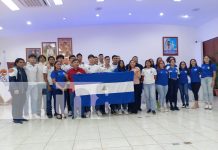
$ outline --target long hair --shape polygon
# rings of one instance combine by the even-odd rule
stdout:
[[[181,64],[184,63],[185,64],[185,68],[184,68],[187,72],[188,70],[188,69],[185,61],[181,61],[179,65],[179,69],[181,72],[182,69]]]
[[[126,71],[126,69],[125,64],[123,60],[119,60],[118,63],[117,67],[118,71]],[[123,67],[120,66],[121,62],[123,63]]]
[[[210,56],[206,55],[205,54],[204,58],[207,57],[209,58],[209,65],[210,65],[214,62],[212,58]],[[205,64],[204,60],[203,59],[203,64]]]
[[[159,70],[161,69],[160,66],[161,61],[164,65],[165,67],[165,62],[162,60],[158,62],[157,65],[157,70]]]
[[[130,65],[132,61],[136,63],[135,64],[137,63],[133,60],[130,60],[128,67],[129,72],[132,68],[131,65]]]
[[[150,67],[154,67],[152,65],[152,63],[150,59],[148,60],[146,60],[145,63],[144,68],[147,68],[146,63],[149,62],[150,63]]]
[[[60,62],[59,61],[55,61],[54,66],[54,71],[57,71],[56,64]]]
[[[196,59],[191,59],[190,61],[189,70],[191,70],[193,66],[192,66],[191,62],[194,60],[196,63],[196,68],[198,66],[197,63]]]
[[[17,58],[14,63],[14,66],[17,67],[17,63],[20,61],[24,61],[24,62],[26,61],[22,58]]]

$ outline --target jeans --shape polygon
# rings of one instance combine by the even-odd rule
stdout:
[[[51,89],[51,90],[50,92],[47,88],[46,102],[46,109],[47,115],[52,115],[52,97],[54,101],[54,106],[53,106],[55,114],[57,114],[56,108],[55,105],[56,107],[56,102],[55,91],[53,90],[56,90],[52,88],[52,85],[49,85]]]
[[[181,98],[183,105],[189,105],[189,101],[188,88],[188,83],[181,84],[180,82],[179,87]]]
[[[74,111],[75,106],[74,108],[75,104],[74,106],[75,102],[75,92],[70,92],[70,105],[73,116],[74,116],[75,112]],[[81,96],[81,114],[84,115],[85,109],[84,111],[84,106],[82,104],[83,99]]]
[[[37,114],[38,107],[37,103],[38,105],[38,89],[37,85],[28,85],[28,87],[26,95],[27,99],[24,106],[24,115],[27,116],[29,115],[29,103],[31,103],[31,113],[33,114]]]
[[[164,108],[165,106],[166,101],[166,97],[168,90],[168,85],[165,86],[161,85],[156,85],[156,88],[160,97],[160,104],[161,108]]]
[[[66,104],[66,92],[68,91],[64,91],[63,93],[63,91],[59,89],[55,89],[56,104],[55,106],[56,108],[57,113],[60,114],[64,114],[64,112]]]
[[[211,86],[212,82],[212,77],[205,77],[207,78],[202,78],[201,81],[203,92],[203,97],[206,104],[212,104],[213,102],[214,97],[213,96],[213,87]]]
[[[155,111],[156,109],[156,102],[155,89],[156,91],[155,86],[155,84],[154,83],[152,84],[144,84],[144,88],[146,103],[147,110],[150,110]]]

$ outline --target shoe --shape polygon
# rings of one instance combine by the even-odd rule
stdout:
[[[199,108],[199,104],[197,100],[196,103],[196,107]]]
[[[118,111],[118,115],[122,115],[122,110],[121,109]]]
[[[41,117],[36,114],[33,114],[32,117],[34,119],[40,119]]]
[[[152,113],[154,115],[157,113],[153,110]]]
[[[129,115],[128,110],[125,109],[124,112],[125,115],[128,115],[128,113]]]
[[[47,116],[49,119],[54,117],[53,116],[52,114],[51,114],[47,114]]]
[[[186,105],[186,109],[189,109],[190,108],[189,105]]]
[[[23,124],[23,121],[20,119],[13,119],[13,122],[17,124]]]
[[[209,109],[209,105],[207,104],[205,104],[205,108],[203,109]]]
[[[170,110],[173,111],[174,111],[174,107],[170,107]]]
[[[56,117],[58,119],[62,119],[62,115],[61,114],[57,114]]]
[[[138,111],[142,111],[141,107],[140,109],[139,107]]]
[[[169,109],[165,107],[164,110],[165,112],[169,112]]]
[[[73,114],[72,117],[73,120],[75,118]]]
[[[91,112],[89,110],[86,114],[86,118],[90,118],[91,116]]]
[[[149,113],[151,112],[151,109],[150,109],[146,112]]]
[[[196,106],[198,105],[196,101],[195,100],[193,107],[192,105],[191,109],[195,109],[199,107]]]
[[[86,118],[86,115],[83,115],[80,117],[85,118]]]
[[[212,110],[212,105],[209,105],[208,108],[210,110]]]
[[[182,108],[185,108],[187,106],[184,104],[183,103]]]
[[[99,111],[96,112],[98,116],[102,116],[102,113]]]
[[[174,107],[174,110],[179,111],[179,109],[176,105],[176,107]]]
[[[24,118],[22,118],[21,121],[28,122],[26,121],[30,121]]]
[[[69,111],[68,113],[68,117],[71,117],[72,115],[72,111]]]
[[[68,117],[64,114],[62,114],[62,118],[66,119]]]

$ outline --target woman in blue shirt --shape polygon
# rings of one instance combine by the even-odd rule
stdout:
[[[54,70],[51,74],[51,76],[53,83],[53,88],[55,91],[56,103],[56,107],[55,105],[56,109],[57,113],[58,113],[56,117],[58,118],[56,119],[62,119],[62,117],[66,118],[66,116],[64,114],[64,110],[66,102],[66,99],[65,94],[67,89],[66,84],[67,79],[67,75],[65,71],[61,69],[61,63],[58,61],[57,60],[54,64]],[[60,110],[59,108],[60,106]]]
[[[202,65],[201,67],[202,71],[201,78],[202,87],[203,91],[203,95],[205,103],[205,109],[207,109],[212,110],[213,96],[213,89],[215,84],[216,74],[216,65],[212,63],[209,57],[208,56],[204,56],[204,60]]]
[[[160,110],[163,111],[168,111],[167,107],[165,107],[166,100],[166,96],[168,91],[168,72],[165,68],[165,64],[164,61],[160,60],[157,65],[157,73],[156,84],[156,88],[160,97]]]
[[[180,71],[179,78],[179,87],[182,103],[182,108],[189,108],[189,102],[188,87],[188,69],[186,64],[183,60],[181,63],[180,61],[179,70]]]
[[[168,70],[169,74],[169,83],[168,81],[169,90],[168,88],[169,92],[168,90],[170,105],[170,110],[174,111],[175,110],[179,110],[179,108],[177,106],[177,101],[178,85],[178,79],[179,71],[175,64],[175,61],[176,60],[172,59],[170,61],[170,66]]]
[[[199,68],[195,59],[191,59],[190,62],[189,73],[191,80],[191,88],[195,99],[194,106],[193,104],[192,109],[193,109],[199,108],[198,99],[199,101],[198,97],[199,98],[198,94],[201,84],[200,76],[201,72],[201,68],[200,67]]]

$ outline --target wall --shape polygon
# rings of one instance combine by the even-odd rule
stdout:
[[[201,46],[200,48],[198,43],[197,45],[195,42],[197,38],[197,30],[191,27],[168,25],[157,25],[147,24],[145,25],[141,24],[139,25],[110,25],[98,26],[80,27],[76,27],[65,29],[52,30],[48,31],[28,34],[16,35],[12,37],[7,37],[0,39],[0,50],[6,50],[7,56],[7,61],[13,61],[16,57],[21,57],[25,58],[25,48],[34,48],[41,47],[41,41],[57,41],[58,37],[73,37],[73,46],[74,54],[80,52],[84,55],[84,60],[86,60],[88,54],[92,53],[96,55],[100,53],[107,55],[111,55],[116,54],[121,56],[127,63],[131,57],[135,55],[139,56],[140,62],[144,62],[147,58],[152,58],[156,59],[157,57],[162,56],[162,36],[179,36],[179,57],[176,57],[178,61],[184,60],[188,62],[191,58],[195,58],[200,61]]]

